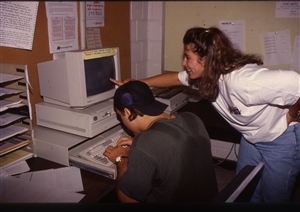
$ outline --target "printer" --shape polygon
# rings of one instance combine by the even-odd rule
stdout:
[[[188,95],[185,93],[183,88],[179,87],[171,87],[167,88],[153,88],[151,89],[155,99],[163,103],[168,105],[168,106],[164,112],[170,114],[175,112],[179,109],[185,105],[189,102],[189,95]]]

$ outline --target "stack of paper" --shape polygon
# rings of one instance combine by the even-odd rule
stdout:
[[[76,167],[64,167],[66,168],[52,169],[41,171],[24,173],[18,178],[9,175],[4,171],[0,172],[1,187],[0,192],[0,197],[2,201],[10,203],[72,203],[79,202],[85,195],[78,193],[74,193],[79,191],[83,191],[83,186],[81,176],[80,169]]]
[[[2,142],[0,142],[0,156],[1,156],[15,150],[24,146],[30,143],[30,140],[20,138],[16,137],[12,137],[14,138],[10,138]]]

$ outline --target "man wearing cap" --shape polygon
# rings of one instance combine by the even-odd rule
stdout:
[[[155,100],[151,90],[148,85],[140,81],[131,81],[120,86],[116,91],[114,97],[114,106],[119,120],[134,134],[134,138],[122,137],[118,142],[116,147],[109,146],[104,153],[109,159],[117,165],[117,195],[121,202],[209,202],[217,193],[217,187],[212,156],[209,136],[201,120],[194,114],[187,112],[172,114],[172,115],[164,113],[167,105]],[[125,149],[124,145],[129,145]]]

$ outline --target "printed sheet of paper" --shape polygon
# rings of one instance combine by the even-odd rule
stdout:
[[[3,113],[5,114],[0,114],[0,125],[1,127],[9,124],[15,121],[20,119],[27,118],[27,116],[18,114],[8,113]]]
[[[0,87],[0,96],[2,96],[21,93],[24,91],[13,89],[8,88]]]
[[[264,64],[267,65],[271,65],[290,64],[291,62],[291,57],[290,38],[290,34],[289,30],[286,30],[282,31],[265,33],[263,36],[264,42]]]
[[[300,18],[300,2],[298,1],[277,1],[276,4],[276,13],[275,17],[278,18]]]
[[[30,171],[30,167],[28,165],[26,161],[21,161],[8,167],[4,169],[5,172],[10,175],[13,175],[25,172]]]
[[[32,46],[33,42],[38,7],[39,1],[0,1],[0,21],[1,25],[0,32],[0,45],[14,48],[18,48],[23,49],[32,50]]]
[[[26,151],[22,149],[18,149],[8,154],[4,154],[6,155],[1,156],[0,165],[1,169],[0,170],[3,170],[9,167],[22,161],[24,161],[32,157],[33,157],[33,153]]]
[[[243,20],[239,20],[237,21],[231,21],[221,22],[220,25],[220,29],[230,38],[231,42],[235,45],[242,51],[244,51],[244,32],[245,24]]]
[[[77,6],[77,2],[61,1],[49,1],[45,2],[48,26],[48,33],[49,41],[50,53],[55,53],[68,51],[73,50],[78,50],[78,23]]]
[[[2,112],[10,108],[16,108],[26,105],[22,103],[20,103],[24,100],[20,100],[16,102],[14,102],[6,100],[0,100],[0,112]]]
[[[32,182],[37,183],[54,188],[57,188],[65,190],[72,192],[76,192],[83,191],[83,186],[80,169],[76,167],[64,167],[62,168],[54,169],[50,169],[41,171],[37,171],[33,172],[23,173],[20,175],[20,179],[21,179]]]
[[[27,145],[30,143],[30,140],[17,137],[12,137],[10,138],[0,142],[0,156],[4,155],[15,150]],[[1,157],[1,161],[3,158]]]
[[[18,76],[10,74],[2,73],[0,73],[0,83],[8,82],[16,80],[22,79],[25,77],[23,76]]]
[[[87,28],[86,31],[86,36],[87,48],[89,49],[102,47],[102,44],[100,34],[100,28]]]
[[[292,60],[291,69],[295,71],[298,71],[300,74],[300,36],[296,36],[295,38],[293,50]]]
[[[104,1],[86,1],[86,27],[104,27]]]
[[[2,141],[9,138],[19,134],[21,134],[29,130],[28,129],[28,128],[15,125],[9,125],[9,126],[1,128],[0,141]]]
[[[1,186],[0,193],[0,198],[4,201],[10,203],[76,203],[80,201],[85,195],[78,193],[74,193],[66,190],[48,186],[30,181],[23,180],[9,175],[4,171],[1,170],[0,175]]]

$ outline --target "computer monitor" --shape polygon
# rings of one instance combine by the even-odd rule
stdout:
[[[94,104],[98,103],[113,97],[115,91],[117,86],[108,79],[111,78],[120,80],[120,64],[119,47],[102,47],[102,48],[83,50],[77,50],[65,52],[65,58],[48,61],[37,64],[38,70],[38,75],[41,95],[46,102],[68,107],[82,109]]]

